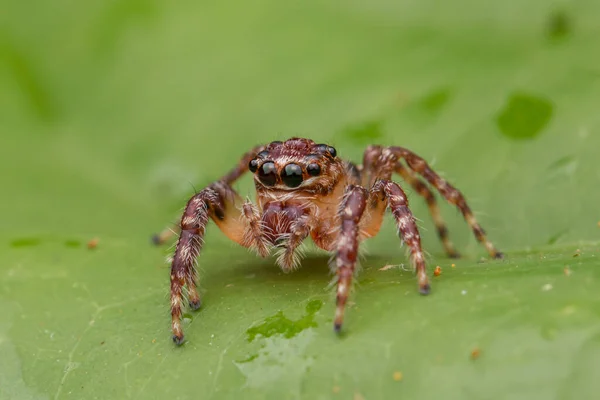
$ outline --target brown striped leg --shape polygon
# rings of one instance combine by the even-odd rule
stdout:
[[[376,145],[368,146],[363,155],[362,186],[367,188],[371,188],[381,173],[380,174],[381,166],[381,146]],[[381,176],[381,178],[387,179],[390,177]]]
[[[448,256],[452,258],[457,258],[461,256],[455,249],[448,236],[448,230],[440,212],[435,196],[426,184],[416,177],[412,171],[406,168],[399,162],[396,165],[396,171],[407,183],[411,185],[418,194],[425,199],[434,223],[436,227],[438,235]]]
[[[502,258],[503,256],[487,238],[484,231],[475,218],[462,193],[447,182],[432,170],[423,158],[404,148],[398,147],[390,147],[389,151],[393,152],[399,159],[404,159],[412,170],[424,177],[429,183],[437,189],[448,202],[454,205],[458,208],[473,231],[475,236],[486,248],[489,254],[494,258]]]
[[[186,285],[190,307],[196,309],[200,307],[200,299],[196,286],[197,273],[195,268],[196,260],[201,249],[209,216],[223,232],[231,239],[243,245],[245,227],[240,210],[237,205],[241,201],[234,190],[228,185],[222,182],[216,182],[192,197],[187,204],[180,223],[181,231],[171,266],[171,306],[173,339],[175,343],[179,345],[183,343],[184,339],[181,323],[183,296],[183,290]]]
[[[264,146],[258,146],[243,155],[237,165],[224,176],[220,181],[230,185],[248,170],[248,164],[260,151],[264,150]],[[173,228],[168,227],[159,233],[152,236],[152,242],[156,245],[160,245],[165,243],[173,236],[181,232],[180,225]]]
[[[427,275],[425,261],[421,245],[419,232],[414,217],[408,206],[408,200],[405,193],[397,183],[387,180],[381,180],[376,182],[372,190],[371,194],[373,201],[377,200],[381,201],[382,194],[396,221],[399,236],[402,240],[409,248],[411,256],[411,261],[417,277],[420,293],[425,295],[430,292],[430,285]]]
[[[294,221],[290,230],[289,236],[281,245],[282,249],[277,259],[277,264],[281,267],[284,272],[289,272],[298,267],[300,261],[300,257],[297,250],[305,238],[309,235],[310,231],[309,216],[303,216]]]
[[[203,243],[203,238],[208,220],[210,209],[217,209],[221,202],[217,193],[211,187],[203,190],[190,199],[187,205],[181,221],[182,230],[177,245],[171,268],[171,306],[173,341],[180,346],[184,342],[184,337],[181,325],[181,320],[183,296],[183,288],[186,282],[194,281],[194,286],[188,288],[188,292],[195,291],[195,263]],[[193,298],[199,298],[196,293]]]
[[[354,185],[349,185],[347,189],[339,211],[341,226],[337,241],[336,267],[337,279],[337,286],[336,309],[334,324],[334,331],[340,332],[343,321],[345,306],[351,286],[358,254],[359,236],[359,223],[365,209],[368,195],[367,190],[362,187]]]

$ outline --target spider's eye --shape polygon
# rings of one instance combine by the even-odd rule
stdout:
[[[319,165],[315,163],[312,163],[307,166],[307,173],[312,176],[316,176],[320,174],[321,170],[320,166]]]
[[[336,157],[337,153],[336,149],[334,147],[326,145],[327,144],[319,144],[318,147],[319,151],[324,152],[328,152],[332,157]]]
[[[281,174],[281,177],[284,183],[289,187],[298,187],[302,182],[302,170],[300,166],[292,163],[285,166]]]
[[[276,167],[274,163],[269,161],[263,164],[258,170],[258,176],[261,182],[266,186],[271,186],[275,185],[277,176],[276,171]]]
[[[268,156],[270,154],[268,150],[264,150],[262,151],[257,154],[257,158],[264,158]]]
[[[258,167],[258,160],[256,159],[252,159],[249,163],[248,167],[251,172],[254,173],[257,171]]]

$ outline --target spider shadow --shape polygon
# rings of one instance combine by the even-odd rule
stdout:
[[[220,282],[234,283],[249,279],[262,281],[288,283],[321,281],[325,287],[333,278],[334,273],[329,265],[335,265],[335,261],[332,261],[330,255],[325,253],[312,253],[303,258],[298,268],[287,273],[282,271],[275,261],[275,257],[269,257],[265,259],[250,257],[242,263],[236,260],[231,264],[237,264],[228,268],[218,269],[211,269],[211,271],[206,271],[204,278]],[[374,256],[369,256],[368,259],[361,262],[362,266],[358,268],[357,275],[358,279],[365,274],[365,267],[372,266],[383,266],[385,262],[386,258]]]

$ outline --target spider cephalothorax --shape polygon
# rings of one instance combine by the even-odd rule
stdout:
[[[180,321],[182,312],[183,290],[187,286],[189,304],[194,310],[201,306],[196,286],[197,276],[195,261],[200,251],[207,223],[210,217],[229,238],[265,257],[275,248],[279,249],[277,262],[284,271],[290,271],[299,264],[298,247],[309,235],[317,246],[334,254],[337,285],[337,306],[334,321],[334,329],[340,332],[345,307],[356,265],[359,242],[378,233],[386,209],[390,209],[395,219],[401,239],[408,245],[412,264],[416,272],[420,294],[427,294],[430,290],[419,233],[405,194],[401,187],[390,179],[395,171],[426,200],[446,252],[452,257],[459,256],[448,238],[447,229],[440,215],[434,195],[429,188],[418,176],[422,177],[450,203],[457,206],[477,238],[494,258],[503,257],[488,240],[461,193],[435,173],[423,159],[405,148],[395,147],[369,146],[364,153],[363,164],[359,166],[339,158],[336,149],[326,144],[317,144],[310,139],[292,138],[284,142],[278,141],[255,148],[243,156],[239,164],[225,176],[193,196],[188,202],[179,225],[180,233],[171,267],[171,305],[173,340],[180,345],[184,339]],[[257,195],[257,204],[243,201],[230,185],[247,170],[253,173]],[[159,243],[167,239],[169,230],[154,239]]]

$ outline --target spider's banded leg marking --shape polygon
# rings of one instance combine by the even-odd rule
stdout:
[[[396,165],[396,171],[419,195],[425,199],[437,231],[439,237],[448,256],[452,258],[457,258],[461,256],[455,249],[448,236],[448,230],[442,216],[434,194],[425,183],[416,177],[414,172],[406,168],[399,162]]]
[[[230,185],[245,173],[248,169],[248,164],[252,158],[254,158],[258,152],[264,150],[265,146],[257,146],[243,155],[237,165],[223,177],[220,181]],[[158,234],[152,235],[152,242],[156,245],[160,245],[166,242],[173,236],[181,232],[180,225],[173,228],[175,229],[167,228],[165,229]]]
[[[408,200],[405,193],[397,183],[387,180],[381,180],[376,182],[371,193],[373,197],[372,201],[379,201],[383,197],[390,209],[395,219],[398,229],[398,233],[403,242],[406,243],[409,248],[411,256],[411,261],[416,274],[420,293],[423,294],[428,294],[430,290],[430,286],[426,271],[424,255],[421,247],[420,236],[414,217],[408,206]]]
[[[459,209],[467,223],[471,228],[477,240],[485,246],[489,254],[494,258],[502,258],[503,256],[487,238],[483,229],[477,221],[461,192],[456,189],[431,169],[424,159],[407,149],[400,147],[390,147],[389,150],[394,153],[397,157],[405,160],[410,169],[424,177],[430,184],[436,188],[449,203],[454,205]]]
[[[244,227],[240,222],[240,212],[236,205],[239,199],[235,191],[228,185],[222,182],[216,182],[192,197],[187,204],[180,223],[181,231],[171,266],[171,305],[173,340],[178,344],[183,343],[183,333],[181,327],[181,320],[183,297],[183,287],[186,286],[190,305],[194,310],[200,307],[200,299],[196,286],[197,273],[195,268],[196,260],[203,244],[204,236],[209,216],[230,239],[242,244]]]
[[[302,216],[293,222],[289,235],[281,245],[283,248],[277,259],[277,263],[284,272],[290,272],[299,266],[300,260],[300,256],[297,251],[299,247],[307,236],[310,234],[310,221],[308,216]]]
[[[370,189],[377,181],[382,179],[386,180],[390,180],[395,169],[397,161],[397,157],[390,151],[386,148],[378,145],[369,145],[363,154],[363,186]]]
[[[357,258],[358,254],[359,238],[359,223],[365,209],[368,195],[367,190],[362,187],[354,185],[349,185],[347,189],[339,211],[339,215],[341,222],[341,228],[338,236],[337,245],[336,263],[337,283],[336,310],[334,321],[334,331],[340,332],[343,321],[345,306],[351,286]]]
[[[209,215],[209,208],[217,208],[220,201],[218,193],[213,189],[209,187],[192,197],[188,202],[181,221],[182,230],[177,245],[171,268],[171,306],[173,341],[179,345],[183,343],[184,338],[181,324],[182,304],[183,300],[182,291],[185,283],[194,282],[193,286],[187,288],[191,296],[198,297],[195,287],[195,263],[203,243],[203,239]]]
[[[379,175],[381,167],[380,163],[381,147],[376,145],[368,146],[363,155],[362,186],[367,188],[371,188],[377,179]]]

